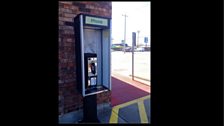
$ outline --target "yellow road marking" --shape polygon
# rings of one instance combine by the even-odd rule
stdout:
[[[119,105],[115,106],[117,108],[122,108],[132,104],[136,103],[140,101],[144,101],[145,99],[150,98],[150,95],[146,96],[144,96],[144,97],[133,100]]]
[[[111,114],[110,120],[109,123],[118,123],[118,115],[119,109],[115,107],[115,108],[112,109]]]
[[[141,120],[142,123],[148,123],[148,120],[146,114],[144,105],[143,101],[148,98],[150,98],[150,95],[146,96],[144,96],[144,97],[133,100],[119,105],[113,107],[112,109],[109,123],[118,123],[118,115],[119,109],[135,103],[138,103],[138,107]]]
[[[147,115],[145,109],[145,107],[143,101],[139,101],[138,104],[139,113],[141,121],[141,123],[148,123],[148,120]]]

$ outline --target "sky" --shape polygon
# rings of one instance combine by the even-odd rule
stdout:
[[[112,43],[121,43],[121,39],[122,41],[124,38],[124,31],[125,17],[121,15],[127,14],[126,23],[126,43],[130,46],[131,46],[132,40],[132,32],[136,32],[136,42],[138,38],[138,34],[137,32],[139,29],[139,44],[144,44],[144,37],[148,37],[148,41],[149,41],[148,45],[150,45],[151,27],[151,4],[150,0],[149,2],[143,1],[145,2],[112,2]]]

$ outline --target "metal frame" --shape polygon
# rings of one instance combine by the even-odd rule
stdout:
[[[83,50],[84,52],[83,38],[84,40],[83,33],[84,35],[83,30],[83,15],[80,15],[80,32],[81,42],[80,47],[81,45],[80,49],[81,47],[81,56],[82,70],[83,71],[82,74],[82,88],[83,86],[85,90],[85,77],[84,79],[85,75],[84,70],[85,72],[84,63],[84,55]],[[82,90],[82,95],[85,96],[85,91]]]
[[[108,91],[106,88],[105,90],[103,90],[91,93],[85,94],[85,96],[93,95],[96,94]]]
[[[109,86],[110,91],[112,89],[111,78],[111,46],[112,32],[112,19],[110,19],[109,23],[110,21],[110,28],[109,26],[110,30],[110,34],[109,41],[110,42],[109,47],[109,60],[110,66],[109,71],[110,69],[109,76],[110,77],[109,80],[110,78],[109,83],[110,83]]]

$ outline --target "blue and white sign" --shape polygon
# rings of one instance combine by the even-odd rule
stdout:
[[[148,43],[148,37],[145,37],[144,39],[144,43]]]

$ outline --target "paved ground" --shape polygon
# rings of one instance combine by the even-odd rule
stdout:
[[[111,114],[110,120],[109,123],[150,123],[150,96],[149,95],[142,97],[119,105],[113,107]]]
[[[150,117],[151,119],[150,100],[150,95],[146,95],[146,96],[133,100],[117,105],[111,108],[107,107],[102,108],[99,110],[97,111],[101,111],[98,114],[98,119],[99,119],[101,124],[108,124],[116,123],[114,124],[126,123],[130,124],[131,123],[139,124],[144,123],[149,123],[151,122]]]
[[[134,55],[134,72],[135,80],[139,81],[145,84],[150,85],[150,70],[150,52],[135,52]],[[126,52],[126,53],[119,51],[115,51],[111,53],[111,67],[112,73],[116,73],[121,75],[131,77],[132,73],[132,53],[130,52]]]
[[[113,73],[112,78],[112,88],[111,103],[111,107],[105,106],[101,106],[98,110],[98,120],[99,118],[101,124],[104,123],[104,124],[113,123],[129,123],[127,124],[133,123],[137,124],[144,123],[150,123],[150,112],[151,114],[150,105],[150,87],[149,85],[145,85],[133,80],[128,77]]]

